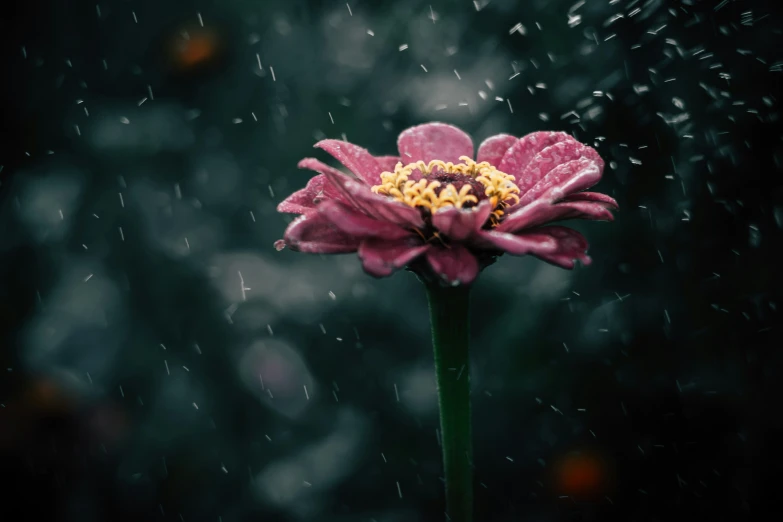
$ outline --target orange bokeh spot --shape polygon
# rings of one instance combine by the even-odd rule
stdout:
[[[60,386],[54,381],[47,378],[40,378],[33,381],[24,393],[24,404],[29,410],[44,413],[60,413],[68,410],[71,405],[72,399],[69,393]]]
[[[219,49],[219,43],[217,35],[211,31],[204,29],[200,29],[187,32],[180,35],[174,40],[171,48],[174,64],[181,69],[189,69],[206,64],[213,60],[217,56]]]
[[[591,499],[604,495],[609,483],[609,476],[606,462],[597,455],[589,452],[573,452],[562,457],[554,467],[554,486],[557,494],[582,499]]]

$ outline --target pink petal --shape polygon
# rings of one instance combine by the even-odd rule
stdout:
[[[490,137],[483,141],[479,147],[476,160],[478,162],[488,162],[492,165],[497,167],[500,163],[508,150],[519,141],[516,137],[505,134],[500,134]]]
[[[393,223],[405,227],[422,228],[424,224],[419,211],[414,208],[395,201],[389,198],[372,193],[369,186],[351,178],[340,171],[312,158],[306,158],[299,162],[300,168],[309,168],[325,175],[328,179],[329,183],[325,186],[324,195],[328,199],[336,199],[376,219]]]
[[[516,235],[508,233],[492,231],[482,232],[481,239],[494,247],[514,255],[533,255],[545,261],[560,267],[570,269],[574,267],[574,260],[579,260],[585,265],[591,264],[591,260],[586,251],[588,244],[585,238],[577,231],[562,226],[550,226],[530,230]]]
[[[470,136],[458,128],[447,124],[435,122],[424,124],[409,128],[400,134],[398,140],[398,148],[403,163],[407,164],[421,160],[427,162],[436,159],[446,162],[459,163],[459,156],[473,157],[473,144]]]
[[[515,232],[524,228],[529,228],[555,221],[569,219],[579,219],[612,221],[614,218],[611,211],[603,204],[586,201],[566,201],[554,204],[545,199],[539,199],[509,214],[495,230],[501,232]]]
[[[320,199],[334,199],[346,202],[350,201],[350,195],[344,188],[344,183],[351,178],[346,174],[314,158],[304,158],[298,164],[298,168],[312,170],[321,174],[326,178]]]
[[[589,265],[592,261],[586,252],[589,245],[587,241],[582,234],[570,228],[558,226],[549,226],[540,228],[525,234],[519,234],[522,236],[529,234],[547,234],[554,238],[557,243],[557,250],[553,253],[533,254],[541,259],[552,264],[563,268],[570,269],[574,268],[576,259],[584,265]]]
[[[287,228],[284,235],[284,244],[294,250],[308,253],[331,254],[355,252],[359,246],[359,240],[337,229],[323,217],[317,214],[299,216]]]
[[[617,210],[619,207],[615,199],[605,194],[592,192],[578,192],[569,195],[562,199],[562,201],[588,201],[601,204],[610,209]]]
[[[536,180],[527,180],[523,175],[527,167],[540,151],[556,143],[566,141],[578,143],[574,138],[563,132],[542,131],[528,134],[521,138],[506,151],[500,162],[496,166],[500,171],[514,176],[517,185],[523,194]]]
[[[314,146],[323,149],[334,157],[344,165],[361,180],[372,186],[380,183],[380,176],[382,169],[378,161],[365,149],[345,141],[328,139],[317,142]]]
[[[327,200],[318,205],[317,211],[338,229],[345,233],[359,238],[378,237],[391,240],[410,236],[414,233],[387,221],[379,221],[357,211],[337,201]]]
[[[479,236],[477,243],[485,248],[495,248],[513,255],[544,254],[550,254],[556,251],[557,245],[554,239],[545,234],[537,234],[516,235],[512,233],[502,232],[494,230],[482,231]]]
[[[358,255],[367,273],[376,277],[383,277],[391,275],[394,271],[403,268],[430,248],[430,245],[424,244],[411,238],[392,240],[388,240],[377,238],[370,238],[362,240],[358,250]]]
[[[472,282],[478,274],[479,268],[478,260],[464,245],[458,244],[453,244],[448,247],[435,245],[427,251],[426,256],[428,261],[434,272],[450,284],[468,284]]]
[[[552,160],[543,161],[534,168],[537,172],[536,176],[541,176],[539,181],[525,193],[521,196],[517,208],[527,204],[537,199],[546,199],[550,201],[558,201],[571,194],[588,188],[600,181],[603,169],[603,162],[592,149],[585,147],[583,151],[576,149],[571,150],[568,156],[559,156],[555,154],[556,158],[566,160],[557,164]],[[573,160],[564,159],[583,153],[588,153],[592,151],[591,157],[583,157]],[[542,153],[554,148],[562,144],[557,144]]]
[[[438,230],[451,239],[458,241],[464,240],[480,230],[489,217],[492,209],[491,203],[487,200],[483,200],[478,206],[468,209],[458,209],[455,207],[447,207],[436,212],[432,218],[432,223]]]
[[[305,188],[299,190],[291,194],[278,205],[277,211],[282,213],[303,214],[314,211],[316,205],[315,202],[316,197],[323,191],[324,185],[327,181],[326,176],[320,174],[311,178],[308,182]]]
[[[344,182],[344,187],[349,194],[351,205],[377,220],[386,221],[407,228],[421,228],[425,226],[419,210],[381,195],[373,193],[367,185],[349,179]]]
[[[382,172],[393,172],[395,167],[398,162],[402,162],[401,158],[397,156],[376,156],[375,158],[381,168]]]

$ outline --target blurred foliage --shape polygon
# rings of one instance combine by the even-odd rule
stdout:
[[[779,329],[783,211],[781,119],[781,6],[760,1],[560,0],[395,1],[269,0],[103,0],[17,2],[2,13],[3,139],[0,143],[0,359],[0,457],[11,484],[0,503],[8,518],[43,516],[53,520],[278,520],[391,521],[441,520],[440,456],[425,297],[408,272],[378,281],[363,274],[354,256],[323,258],[272,249],[290,218],[274,212],[277,202],[309,179],[294,167],[318,138],[343,136],[379,154],[393,153],[397,133],[411,125],[435,119],[457,124],[480,140],[499,131],[520,135],[539,129],[565,130],[596,147],[608,163],[600,188],[621,203],[615,224],[575,223],[590,240],[593,265],[567,273],[533,259],[504,257],[482,275],[474,291],[474,389],[478,520],[749,520],[777,506],[781,419],[775,408],[782,355],[774,348]]]

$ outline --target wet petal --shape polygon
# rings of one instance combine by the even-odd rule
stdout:
[[[321,174],[326,178],[320,198],[333,199],[339,200],[345,202],[350,202],[350,195],[344,187],[345,182],[352,179],[348,175],[314,158],[304,158],[298,164],[298,168],[312,170]]]
[[[339,230],[323,217],[317,214],[299,216],[286,229],[283,240],[286,246],[294,250],[308,253],[331,254],[355,252],[359,246],[359,240]]]
[[[541,199],[516,210],[505,218],[501,224],[494,229],[500,232],[515,232],[524,228],[530,228],[554,221],[570,219],[579,219],[612,221],[614,218],[612,213],[604,204],[587,201],[566,201],[554,204],[547,200]]]
[[[578,260],[584,265],[589,265],[592,261],[586,252],[589,245],[585,237],[577,231],[566,227],[556,226],[543,227],[530,232],[529,234],[546,234],[553,238],[557,244],[557,248],[555,252],[551,253],[533,254],[543,260],[557,266],[568,269],[572,269],[575,265],[575,261]],[[522,236],[527,235],[527,233],[519,235]]]
[[[345,141],[329,139],[317,142],[314,147],[323,149],[344,165],[361,180],[370,185],[375,185],[380,183],[380,175],[382,171],[380,164],[367,150],[363,148]]]
[[[389,240],[412,236],[412,232],[390,222],[376,220],[345,205],[336,201],[330,200],[322,202],[317,208],[318,212],[342,232],[359,238],[378,237]]]
[[[381,168],[381,172],[393,172],[395,167],[398,162],[402,162],[401,158],[397,156],[376,156],[375,158]]]
[[[556,250],[557,246],[555,240],[551,237],[545,234],[537,234],[516,235],[511,233],[492,230],[490,231],[482,231],[477,239],[477,243],[485,248],[494,248],[515,255],[541,254],[552,253]]]
[[[578,192],[569,195],[562,199],[562,201],[588,201],[598,203],[603,205],[607,208],[615,210],[619,209],[619,206],[614,198],[601,193],[589,192]]]
[[[314,211],[316,206],[315,199],[322,192],[327,179],[322,173],[308,180],[306,187],[295,192],[290,195],[277,205],[277,211],[282,213],[303,214]]]
[[[368,185],[353,179],[340,171],[312,158],[307,158],[299,162],[300,168],[308,168],[324,174],[329,180],[323,192],[327,199],[336,199],[376,219],[393,223],[401,226],[419,228],[424,226],[420,212],[414,208],[373,193]]]
[[[533,255],[545,261],[560,267],[570,269],[574,267],[574,261],[579,260],[587,266],[592,261],[586,253],[588,244],[585,238],[575,230],[559,226],[550,226],[530,230],[519,234],[491,231],[482,232],[481,237],[487,244],[513,255]]]
[[[448,247],[442,246],[437,246],[433,245],[426,253],[427,260],[435,273],[447,282],[451,284],[468,284],[472,282],[478,274],[479,268],[478,260],[467,248],[460,244],[453,244]]]
[[[542,174],[539,181],[525,193],[521,196],[517,208],[539,199],[545,199],[551,201],[558,201],[571,194],[588,188],[596,184],[601,179],[604,163],[594,150],[584,146],[584,150],[571,149],[568,156],[559,156],[556,151],[552,155],[559,159],[569,158],[575,155],[583,154],[587,155],[570,161],[560,162],[555,166],[554,160],[543,163],[536,167],[537,171]],[[559,144],[545,150],[539,157],[560,145]]]
[[[447,207],[436,212],[432,218],[432,223],[441,233],[454,240],[460,241],[468,238],[480,230],[489,217],[492,210],[491,204],[488,200],[484,200],[478,206],[468,209],[458,209],[455,207]]]
[[[388,240],[377,238],[369,238],[362,241],[358,251],[358,255],[367,273],[376,277],[385,277],[406,266],[416,258],[428,250],[430,246],[412,238],[393,240]]]
[[[508,150],[519,141],[516,137],[506,134],[499,134],[488,138],[482,142],[478,149],[476,162],[488,162],[492,165],[497,167],[500,163]]]
[[[416,228],[424,228],[424,223],[419,210],[386,197],[373,193],[367,185],[353,180],[348,180],[343,184],[350,197],[350,204],[367,215],[379,220],[386,221],[403,227]]]
[[[435,159],[446,162],[459,163],[459,156],[473,157],[473,146],[472,139],[463,131],[456,127],[442,123],[428,123],[409,128],[400,134],[398,140],[398,148],[403,163],[407,164],[421,160],[425,162]]]
[[[567,141],[579,144],[574,138],[563,132],[542,131],[531,133],[521,138],[508,149],[497,166],[498,170],[514,176],[517,185],[523,193],[534,184],[537,180],[528,179],[524,176],[525,170],[539,152],[556,143]]]

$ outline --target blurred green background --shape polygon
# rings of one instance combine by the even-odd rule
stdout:
[[[765,510],[776,510],[781,458],[779,321],[783,212],[780,103],[783,54],[780,5],[761,1],[568,0],[333,0],[35,0],[4,5],[2,16],[2,137],[0,153],[0,461],[9,484],[0,492],[3,520],[34,519],[89,522],[106,520],[411,522],[443,519],[435,391],[425,295],[413,275],[403,272],[381,281],[365,276],[355,256],[321,257],[273,250],[290,217],[275,213],[276,204],[310,177],[295,166],[321,138],[345,138],[380,154],[394,154],[397,134],[409,126],[436,119],[461,126],[479,142],[492,134],[561,129],[596,147],[608,164],[599,190],[616,197],[621,207],[615,223],[574,223],[590,240],[593,265],[566,272],[532,258],[503,257],[481,275],[473,294],[473,385],[477,521],[752,520]]]

